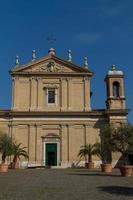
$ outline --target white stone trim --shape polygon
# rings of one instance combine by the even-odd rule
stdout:
[[[127,119],[127,117],[125,116],[110,116],[110,119],[119,119],[119,120],[123,119]]]
[[[48,107],[55,106],[57,106],[57,102],[58,98],[57,99],[58,93],[58,88],[56,87],[50,86],[52,87],[46,87],[44,88],[44,92],[45,96],[46,104]],[[48,90],[50,90],[51,89],[55,90],[55,102],[53,103],[48,103]]]
[[[63,117],[55,118],[44,118],[46,117],[39,118],[41,117],[37,118],[32,117],[34,118],[22,118],[18,117],[20,118],[14,117],[13,116],[13,120],[22,121],[22,120],[27,121],[59,121],[57,120],[64,121],[83,121],[87,120],[93,122],[95,122],[99,120],[99,118],[91,119],[93,118],[72,118],[74,117],[66,118],[61,118]],[[126,116],[125,118],[123,117],[122,119],[126,119]],[[4,119],[3,119],[4,121],[6,120]],[[2,120],[1,118],[0,120]],[[100,120],[102,120],[101,118]]]
[[[50,144],[54,143],[55,144],[56,142],[57,146],[57,166],[60,166],[60,143],[59,139],[56,138],[55,138],[54,137],[55,141],[48,141],[44,139],[43,144],[43,165],[46,166],[46,156],[45,158],[46,152],[46,144]],[[57,139],[58,141],[55,140]]]

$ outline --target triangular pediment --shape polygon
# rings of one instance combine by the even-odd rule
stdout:
[[[68,61],[63,60],[55,56],[51,55],[48,56],[43,58],[35,61],[33,61],[25,65],[19,66],[18,66],[12,70],[11,69],[11,73],[44,73],[79,73],[83,72],[88,73],[92,73],[89,70],[76,65]]]

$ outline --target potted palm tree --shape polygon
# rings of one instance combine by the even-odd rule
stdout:
[[[112,135],[112,143],[114,147],[114,150],[121,153],[122,157],[122,161],[123,161],[121,166],[120,167],[121,175],[124,176],[130,176],[132,175],[133,167],[131,164],[130,166],[129,160],[129,158],[128,160],[130,154],[133,154],[133,126],[132,126],[128,124],[126,125],[124,125],[114,130],[113,134]]]
[[[94,162],[92,162],[92,156],[95,155],[95,144],[88,144],[84,146],[81,146],[81,148],[79,152],[78,156],[83,157],[85,158],[85,162],[86,160],[87,157],[87,163],[86,161],[85,163],[85,167],[89,169],[93,169],[94,167]]]
[[[2,162],[0,166],[0,172],[7,172],[8,170],[8,164],[6,162],[6,157],[11,155],[12,153],[12,141],[11,137],[10,137],[6,134],[5,133],[1,133],[0,136],[0,152],[2,155]]]
[[[13,144],[12,152],[13,158],[13,160],[11,164],[11,168],[14,169],[18,168],[19,167],[18,160],[19,158],[19,161],[21,157],[28,158],[28,154],[26,150],[25,151],[26,147],[21,147],[22,143],[17,144],[15,141]]]

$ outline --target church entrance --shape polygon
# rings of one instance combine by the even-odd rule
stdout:
[[[57,143],[46,143],[46,166],[57,166]]]

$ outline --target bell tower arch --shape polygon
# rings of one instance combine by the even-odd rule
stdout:
[[[111,70],[109,70],[105,78],[106,85],[107,95],[106,105],[107,109],[125,109],[125,104],[124,87],[124,73],[122,71],[118,70],[117,70],[115,65],[112,65]]]

